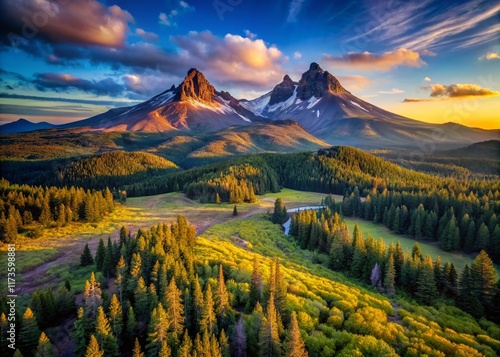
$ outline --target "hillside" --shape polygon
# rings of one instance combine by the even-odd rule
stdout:
[[[57,126],[47,122],[34,123],[21,117],[20,119],[14,122],[9,123],[0,125],[0,135],[9,134],[28,132],[39,130],[49,129]]]

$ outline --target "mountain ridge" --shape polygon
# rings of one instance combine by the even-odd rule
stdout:
[[[133,106],[116,108],[92,117],[57,127],[67,129],[84,127],[92,131],[117,132],[189,132],[196,135],[217,132],[226,128],[236,126],[248,126],[264,123],[271,123],[277,120],[292,120],[300,124],[309,134],[332,145],[350,145],[363,148],[404,147],[418,148],[424,145],[440,145],[444,148],[452,148],[487,140],[496,140],[500,138],[500,130],[494,131],[467,127],[457,124],[432,124],[404,117],[382,109],[357,97],[343,87],[336,77],[313,62],[297,83],[288,75],[269,92],[252,100],[238,100],[225,90],[218,91],[198,69],[191,68],[181,83],[143,102]]]

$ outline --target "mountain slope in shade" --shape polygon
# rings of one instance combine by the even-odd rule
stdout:
[[[336,78],[313,62],[308,71],[303,74],[299,82],[294,82],[287,76],[270,92],[251,101],[241,101],[241,105],[258,115],[275,120],[291,119],[298,122],[310,133],[332,144],[347,145],[370,148],[374,147],[403,146],[420,147],[424,142],[457,147],[469,143],[500,138],[500,132],[465,127],[457,124],[444,124],[440,125],[427,123],[407,118],[382,109],[358,98],[345,89]]]
[[[163,132],[179,130],[190,131],[211,132],[235,125],[250,125],[254,121],[260,119],[251,112],[241,106],[238,101],[226,92],[217,92],[213,86],[208,82],[202,73],[195,69],[190,69],[184,81],[177,87],[173,86],[168,90],[144,102],[134,106],[114,109],[94,117],[66,125],[65,128],[74,127],[89,126],[94,129],[108,131],[130,131]]]
[[[447,151],[439,152],[438,154],[450,156],[455,157],[475,157],[483,159],[491,159],[500,160],[500,140],[491,140],[477,143],[457,149]]]
[[[20,133],[53,128],[58,126],[47,122],[34,123],[23,118],[21,118],[14,122],[8,123],[0,126],[0,134],[9,134]]]
[[[239,127],[232,127],[225,129],[205,138],[206,145],[188,154],[190,158],[208,158],[224,156],[230,156],[268,152],[290,152],[312,150],[330,146],[329,144],[313,136],[306,131],[298,123],[291,121],[276,121],[270,124],[256,124],[251,126]]]

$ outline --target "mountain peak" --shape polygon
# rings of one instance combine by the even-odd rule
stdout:
[[[323,97],[324,93],[330,92],[336,94],[342,93],[346,91],[335,77],[328,72],[323,70],[317,63],[313,62],[307,72],[303,73],[297,89],[297,97],[302,100],[307,100],[314,96],[318,98]]]
[[[177,92],[174,100],[181,101],[187,101],[191,99],[209,104],[213,104],[213,97],[215,93],[215,89],[209,82],[201,72],[195,68],[191,68],[188,72],[187,75],[183,81],[177,88]]]
[[[296,83],[287,75],[285,75],[282,82],[275,86],[271,93],[269,105],[271,105],[285,101],[293,95],[295,88]]]
[[[314,62],[313,61],[310,65],[309,71],[318,71],[323,72],[324,70],[320,67],[318,63]]]

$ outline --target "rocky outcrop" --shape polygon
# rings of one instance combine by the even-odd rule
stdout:
[[[282,82],[275,86],[271,93],[269,104],[270,105],[286,101],[288,99],[292,96],[295,89],[296,83],[292,81],[292,79],[286,74]]]
[[[337,79],[327,71],[324,71],[317,63],[313,62],[310,66],[309,70],[304,73],[303,74],[299,82],[297,89],[297,97],[302,100],[307,100],[314,96],[318,98],[322,97],[325,93],[329,92],[337,94],[342,93],[346,91]]]
[[[175,98],[176,101],[183,101],[194,100],[205,103],[209,104],[213,104],[213,98],[215,91],[214,87],[213,87],[201,72],[194,68],[191,68],[188,73],[184,80],[177,88],[177,92]]]

